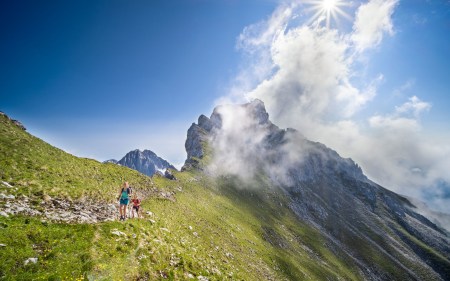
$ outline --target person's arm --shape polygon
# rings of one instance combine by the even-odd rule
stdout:
[[[122,187],[119,192],[119,196],[118,196],[117,200],[121,200],[120,199],[122,191]]]

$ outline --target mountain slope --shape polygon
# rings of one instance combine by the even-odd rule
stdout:
[[[107,202],[115,197],[123,180],[127,180],[133,183],[136,187],[144,189],[151,187],[151,179],[131,169],[110,164],[102,164],[95,160],[76,157],[56,148],[29,134],[14,123],[5,115],[0,115],[0,174],[1,180],[9,183],[17,189],[17,195],[22,195],[32,196],[36,194],[45,195],[75,199],[86,197],[93,198],[108,198]]]
[[[199,167],[224,176],[232,174],[251,182],[253,177],[268,177],[272,187],[287,195],[289,208],[295,213],[299,221],[307,223],[319,231],[327,241],[328,248],[338,255],[352,260],[362,273],[365,279],[402,280],[448,280],[450,276],[450,251],[449,238],[446,233],[420,214],[414,212],[412,204],[406,199],[370,181],[351,159],[343,159],[334,151],[321,144],[309,141],[293,129],[282,130],[270,122],[262,102],[256,101],[240,106],[224,106],[216,108],[210,118],[201,115],[197,124],[193,124],[189,130],[191,139],[185,142],[189,158],[184,167]],[[218,155],[204,159],[206,148]],[[252,152],[248,147],[250,142],[257,149]],[[239,116],[240,124],[234,120],[235,116]],[[292,158],[292,154],[302,156]],[[218,159],[220,164],[216,164],[214,159]],[[257,168],[248,169],[249,165]]]
[[[160,191],[149,194],[143,202],[144,211],[151,211],[145,220],[129,220],[125,222],[110,221],[94,224],[61,223],[46,217],[44,213],[0,215],[0,278],[6,280],[65,279],[115,280],[122,279],[146,280],[171,279],[180,280],[195,277],[199,280],[222,280],[226,278],[244,280],[291,280],[303,277],[358,280],[358,275],[346,261],[342,261],[322,246],[323,240],[314,229],[297,222],[292,212],[285,208],[278,208],[277,193],[267,198],[263,194],[257,195],[261,200],[254,200],[255,194],[239,192],[239,183],[225,179],[218,181],[198,171],[174,172],[179,181],[172,181],[156,176],[150,183],[148,178],[132,170],[112,164],[101,164],[93,160],[76,158],[30,135],[15,125],[7,117],[2,117],[0,124],[1,140],[2,181],[0,188],[1,194],[14,195],[16,199],[0,198],[0,211],[4,211],[10,205],[16,204],[17,199],[36,202],[36,208],[40,210],[47,208],[41,203],[49,193],[53,198],[71,196],[74,201],[87,200],[87,196],[94,197],[98,203],[114,200],[115,194],[107,192],[109,185],[117,185],[116,178],[125,178],[137,186],[136,190],[140,193],[146,190],[148,184]],[[265,238],[275,237],[271,228],[275,228],[284,236],[287,244],[280,249],[274,241],[268,242]],[[173,197],[161,196],[169,194],[177,194]],[[40,169],[45,164],[46,168]]]
[[[116,196],[115,192],[108,193],[109,185],[116,187],[124,177],[137,187],[136,191],[145,195],[143,207],[148,214],[142,220],[110,221],[91,224],[59,223],[42,215],[18,214],[0,218],[0,278],[6,280],[57,279],[122,280],[188,280],[192,278],[201,280],[448,280],[448,251],[439,247],[448,246],[448,240],[431,224],[408,209],[407,200],[372,183],[351,160],[342,158],[322,145],[297,138],[318,151],[290,162],[295,165],[278,169],[286,159],[283,155],[292,155],[287,137],[298,134],[291,130],[280,130],[270,122],[259,104],[248,105],[258,117],[250,125],[260,124],[274,134],[261,140],[258,155],[247,154],[249,147],[242,152],[257,165],[243,174],[225,173],[227,161],[223,159],[222,165],[211,169],[220,150],[215,147],[213,124],[224,124],[220,116],[202,117],[202,122],[193,125],[202,135],[189,134],[186,142],[198,150],[194,153],[188,149],[189,158],[183,172],[173,172],[178,180],[173,182],[157,175],[151,179],[130,169],[112,164],[101,164],[92,160],[76,158],[29,135],[6,118],[0,120],[2,179],[0,193],[22,199],[24,194],[38,203],[36,208],[47,208],[41,202],[47,193],[54,197],[71,196],[77,203],[93,196],[99,202],[112,202]],[[0,202],[0,212],[16,201],[4,197]],[[24,263],[30,258],[37,258],[37,262]],[[63,177],[52,171],[65,172]],[[198,138],[198,143],[189,137]]]

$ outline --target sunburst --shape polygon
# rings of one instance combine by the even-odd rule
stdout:
[[[312,7],[306,10],[314,12],[314,13],[310,20],[311,22],[316,21],[320,21],[325,20],[327,28],[329,28],[332,20],[337,23],[339,23],[339,17],[343,17],[349,19],[350,17],[343,9],[344,7],[352,5],[350,3],[340,0],[308,0],[304,2]]]

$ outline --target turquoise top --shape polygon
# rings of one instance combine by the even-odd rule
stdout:
[[[124,199],[128,199],[128,193],[127,189],[122,189],[122,191],[121,198]]]

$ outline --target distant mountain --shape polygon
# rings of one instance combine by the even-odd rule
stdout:
[[[113,159],[108,160],[103,163],[113,163],[122,165],[138,171],[146,175],[151,176],[155,174],[159,170],[164,170],[168,168],[177,170],[174,166],[164,159],[163,159],[150,150],[142,150],[136,149],[126,154],[121,160],[117,161]]]

